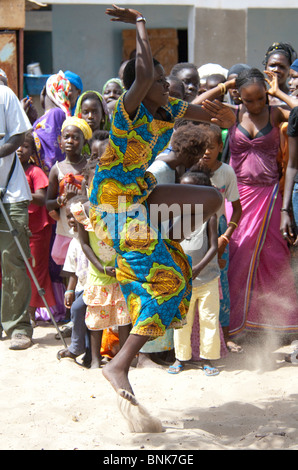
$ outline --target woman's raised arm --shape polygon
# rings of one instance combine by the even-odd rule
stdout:
[[[106,14],[112,17],[112,21],[128,23],[136,25],[136,49],[135,72],[135,80],[127,92],[124,99],[124,105],[127,112],[132,117],[146,95],[153,82],[154,74],[154,70],[152,54],[146,27],[146,21],[142,14],[136,10],[126,8],[122,8],[112,4],[113,8],[106,9]]]

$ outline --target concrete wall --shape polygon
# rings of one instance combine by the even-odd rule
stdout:
[[[111,22],[105,12],[106,6],[100,5],[88,5],[84,6],[76,5],[63,6],[59,5],[53,5],[52,10],[53,70],[64,70],[69,69],[79,74],[82,78],[85,90],[90,89],[96,89],[100,91],[106,80],[117,74],[122,57],[122,42],[121,33],[122,29],[129,29],[134,26]],[[147,20],[147,28],[168,28],[187,29],[189,7],[175,6],[171,8],[164,6],[139,6],[135,4],[135,8],[141,10]]]
[[[245,62],[246,58],[246,10],[218,10],[203,8],[195,8],[195,25],[194,50],[194,63],[199,66],[209,63],[217,63],[228,69],[235,63],[241,62]]]
[[[267,48],[274,42],[289,42],[298,52],[298,38],[297,34],[298,14],[298,9],[266,9],[262,8],[242,10],[218,10],[203,8],[195,8],[194,56],[194,62],[199,66],[209,62],[217,63],[229,69],[232,64],[239,62],[244,62],[263,70],[262,62],[264,58]]]
[[[263,70],[262,62],[269,46],[275,42],[287,42],[291,44],[297,52],[298,50],[298,36],[297,32],[298,18],[298,9],[249,9],[247,15],[247,63]]]
[[[298,8],[287,9],[281,8],[270,9],[260,8],[236,9],[196,8],[190,5],[180,6],[175,1],[173,6],[163,5],[133,5],[146,16],[148,28],[167,28],[188,29],[189,49],[189,60],[200,66],[209,62],[218,63],[227,68],[237,62],[246,62],[261,69],[266,49],[275,41],[290,42],[298,50],[297,26],[298,22]],[[122,58],[122,47],[121,30],[133,27],[111,22],[105,14],[106,5],[69,5],[52,4],[52,12],[35,12],[31,15],[51,15],[50,27],[46,27],[41,21],[36,20],[31,25],[26,19],[26,29],[31,30],[44,30],[52,30],[53,71],[70,69],[81,75],[84,83],[84,89],[100,89],[106,80],[116,75]]]

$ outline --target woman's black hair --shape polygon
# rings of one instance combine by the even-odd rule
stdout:
[[[109,131],[103,130],[95,130],[97,131],[93,132],[91,139],[89,141],[89,146],[91,147],[92,143],[96,141],[103,141],[109,138]]]
[[[32,131],[27,131],[25,134],[25,139],[30,142],[31,147],[34,154],[32,157],[33,157],[32,159],[31,157],[31,162],[35,163],[34,161],[34,155],[37,157],[38,154],[36,146],[34,137]]]
[[[253,83],[259,83],[263,85],[266,90],[266,82],[264,74],[258,69],[256,68],[249,68],[251,69],[241,71],[236,79],[236,88],[240,91],[241,87],[249,85]]]
[[[129,90],[135,80],[135,64],[136,60],[135,59],[131,59],[127,64],[124,69],[123,74],[123,83],[126,90]],[[153,59],[153,63],[154,67],[161,64],[160,63],[160,62],[154,58]]]
[[[180,155],[185,155],[186,158],[188,155],[201,156],[203,155],[209,143],[209,139],[205,132],[192,122],[187,122],[187,124],[179,126],[175,131],[172,136],[171,143],[172,150],[176,153]]]
[[[217,125],[213,123],[202,123],[198,122],[198,128],[202,130],[209,138],[210,142],[215,138],[218,144],[222,144],[223,142],[222,136],[222,132],[221,128]]]
[[[175,64],[171,70],[170,75],[172,75],[177,76],[181,70],[188,69],[190,69],[194,71],[199,76],[198,70],[195,64],[187,62],[182,62]]]
[[[185,178],[192,178],[196,185],[211,186],[212,186],[212,183],[210,178],[210,174],[211,174],[210,170],[203,166],[197,170],[192,169],[183,174],[180,179],[180,183]]]
[[[290,66],[297,58],[297,53],[294,49],[291,44],[287,43],[281,43],[275,42],[268,48],[266,52],[265,57],[262,63],[266,68],[269,59],[272,54],[277,54],[275,53],[283,54],[287,59]]]
[[[83,102],[89,99],[96,100],[100,103],[101,107],[103,108],[102,102],[101,101],[97,94],[94,92],[91,91],[84,94],[81,99],[81,107],[83,103]]]

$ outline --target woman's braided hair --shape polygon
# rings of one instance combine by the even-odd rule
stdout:
[[[264,74],[258,69],[256,68],[252,68],[250,69],[245,69],[241,71],[236,79],[236,87],[239,91],[243,86],[251,85],[249,84],[255,83],[259,83],[263,85],[266,90],[266,82]]]
[[[294,49],[291,44],[287,43],[283,43],[275,42],[267,49],[264,60],[262,63],[266,68],[269,59],[272,54],[277,54],[275,53],[283,54],[287,59],[290,66],[297,58],[297,53]]]

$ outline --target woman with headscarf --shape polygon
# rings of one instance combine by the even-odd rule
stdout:
[[[71,115],[69,98],[70,88],[70,83],[65,77],[64,72],[60,71],[58,73],[50,76],[47,81],[41,93],[41,103],[45,113],[33,124],[33,134],[37,151],[36,164],[43,169],[46,174],[49,175],[50,170],[56,161],[62,161],[64,156],[60,148],[60,138],[62,125],[66,117]]]
[[[77,103],[75,112],[75,116],[84,119],[89,125],[93,133],[98,130],[109,130],[110,126],[109,115],[107,105],[105,101],[100,93],[96,91],[86,91],[79,97]],[[83,152],[90,156],[90,147],[87,141],[83,148]]]
[[[109,118],[111,119],[116,103],[118,99],[122,94],[125,90],[122,80],[120,78],[116,77],[117,78],[112,78],[107,81],[103,86],[102,95],[107,105],[108,110],[109,114]]]
[[[79,97],[83,91],[83,84],[80,76],[75,73],[71,71],[67,70],[64,75],[66,79],[70,82],[70,89],[69,98],[71,106],[71,114],[74,115],[77,102]]]

